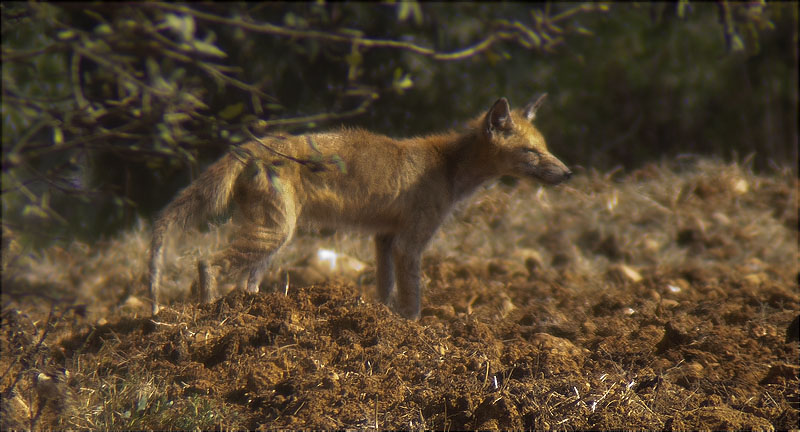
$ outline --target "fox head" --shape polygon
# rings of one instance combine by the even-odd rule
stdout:
[[[493,170],[499,175],[508,175],[525,178],[532,178],[548,184],[557,184],[569,179],[572,173],[563,163],[548,151],[543,135],[533,126],[532,122],[546,95],[544,94],[521,110],[512,111],[507,98],[499,98],[489,110],[482,121],[482,132],[489,143],[489,149],[492,154],[487,157],[486,162],[494,164]]]

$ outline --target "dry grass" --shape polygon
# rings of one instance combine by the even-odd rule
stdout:
[[[460,206],[434,238],[426,255],[444,258],[511,258],[518,249],[534,249],[545,265],[569,263],[570,272],[588,277],[606,274],[613,263],[622,262],[635,268],[674,267],[691,263],[699,266],[721,262],[752,267],[754,272],[775,268],[794,269],[798,261],[797,234],[790,228],[797,225],[797,183],[788,169],[767,177],[757,175],[741,165],[703,159],[649,165],[618,181],[616,173],[589,172],[555,189],[523,182],[512,188],[497,181]],[[124,306],[129,296],[146,296],[146,262],[149,244],[149,228],[141,222],[137,228],[94,247],[76,241],[66,248],[55,246],[36,254],[20,256],[4,253],[4,282],[7,293],[20,294],[13,287],[24,286],[25,295],[64,296],[76,302],[89,303],[90,315],[98,318]],[[165,252],[164,291],[168,302],[184,298],[196,275],[196,261],[224,248],[232,231],[230,222],[199,232],[194,230],[173,235]],[[300,264],[319,248],[332,249],[355,257],[371,265],[374,256],[370,237],[343,231],[321,237],[315,232],[302,231],[273,259],[272,283],[279,286],[285,279],[284,269]],[[30,287],[41,287],[31,294]]]
[[[711,160],[689,158],[646,166],[628,176],[590,171],[553,190],[523,182],[513,188],[497,182],[457,209],[431,243],[426,262],[457,262],[509,271],[534,267],[546,281],[561,281],[571,293],[603,290],[630,283],[636,275],[662,283],[661,275],[671,275],[666,284],[682,285],[679,276],[709,268],[729,268],[755,280],[796,281],[799,260],[797,230],[797,179],[787,170],[759,176],[741,164],[726,164]],[[3,428],[172,429],[252,427],[252,423],[239,423],[241,405],[217,402],[198,389],[192,396],[178,395],[163,373],[132,366],[152,359],[150,347],[125,344],[114,332],[147,324],[145,276],[149,229],[143,223],[135,229],[93,247],[78,243],[23,255],[12,239],[3,246],[3,325],[0,388],[3,392]],[[486,368],[486,382],[475,384],[489,389],[499,377],[497,394],[505,398],[470,407],[478,419],[484,413],[488,422],[473,427],[505,427],[490,418],[492,411],[523,400],[540,414],[526,425],[546,429],[598,427],[662,428],[670,421],[662,405],[671,403],[670,410],[681,410],[680,401],[636,390],[643,378],[619,366],[587,378],[586,385],[569,386],[536,376],[523,382],[512,378],[514,369],[491,369],[488,358],[474,361]],[[177,334],[197,337],[196,309],[182,306],[195,275],[196,260],[224,247],[231,228],[226,224],[218,229],[175,235],[166,251],[164,290],[174,316],[163,322]],[[322,236],[317,233],[301,233],[276,258],[271,283],[283,287],[286,269],[297,266],[318,248],[333,249],[372,264],[372,243],[366,236],[344,233]],[[424,412],[418,408],[426,394],[392,402],[363,400],[360,424],[331,419],[330,426],[369,428],[388,424],[414,428],[447,427],[431,419],[452,418],[453,413]],[[473,302],[492,304],[501,320],[525,302],[519,293],[505,293],[510,287],[485,285],[486,295],[479,290],[463,308],[470,316]],[[429,333],[420,333],[422,350],[440,358],[449,343],[437,343],[448,328],[431,325]],[[100,346],[65,351],[64,340],[103,330]],[[447,298],[449,278],[439,278],[431,291],[434,299]],[[647,378],[660,382],[668,373],[686,373],[684,364]],[[627,423],[603,415],[612,411],[627,413]],[[444,398],[437,406],[443,411],[461,408]],[[311,327],[310,323],[290,322],[288,326]],[[87,363],[87,359],[108,359],[100,364]],[[706,415],[698,410],[680,418]],[[211,327],[204,337],[215,337]],[[369,378],[368,369],[358,372]]]

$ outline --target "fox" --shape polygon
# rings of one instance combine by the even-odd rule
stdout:
[[[293,236],[297,228],[352,229],[374,235],[377,299],[410,321],[419,319],[422,300],[421,257],[431,239],[456,204],[473,194],[482,184],[502,176],[525,178],[554,186],[570,178],[573,172],[548,150],[543,136],[532,123],[545,98],[545,93],[522,109],[512,110],[508,99],[501,97],[463,129],[403,139],[396,139],[360,128],[341,127],[337,130],[296,135],[279,133],[250,141],[231,150],[211,165],[165,207],[154,222],[149,263],[149,291],[154,316],[161,309],[159,290],[165,237],[172,227],[183,229],[233,210],[237,216],[233,238],[227,247],[213,255],[209,262],[199,260],[197,285],[202,302],[209,302],[216,292],[216,280],[223,273],[238,277],[237,287],[255,293],[267,271],[270,260]],[[316,164],[290,163],[315,158],[336,157],[341,169],[322,169]]]

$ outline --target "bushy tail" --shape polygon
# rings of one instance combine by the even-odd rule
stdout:
[[[221,214],[228,208],[232,197],[234,185],[238,177],[244,168],[244,164],[230,154],[226,154],[223,158],[213,164],[192,183],[180,192],[177,196],[160,214],[154,223],[149,265],[150,275],[150,292],[153,314],[157,313],[160,307],[159,298],[161,268],[163,261],[163,249],[165,237],[171,227],[177,226],[182,229],[193,226],[200,222]]]

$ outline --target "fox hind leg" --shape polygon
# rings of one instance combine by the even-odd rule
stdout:
[[[217,294],[216,278],[212,273],[206,260],[198,260],[198,271],[197,292],[195,293],[198,301],[202,304],[209,303],[216,298]]]
[[[253,224],[246,224],[240,228],[235,240],[216,262],[222,267],[227,266],[231,271],[244,277],[242,285],[249,292],[258,292],[260,283],[269,266],[270,259],[292,236],[293,228],[286,225],[266,227]]]
[[[216,270],[223,269],[241,277],[240,283],[248,292],[258,292],[260,283],[268,268],[271,257],[285,244],[290,240],[294,232],[296,221],[295,204],[289,191],[278,194],[266,194],[262,191],[254,190],[243,190],[237,197],[237,206],[240,212],[241,222],[232,242],[227,249],[217,255],[213,262]]]

